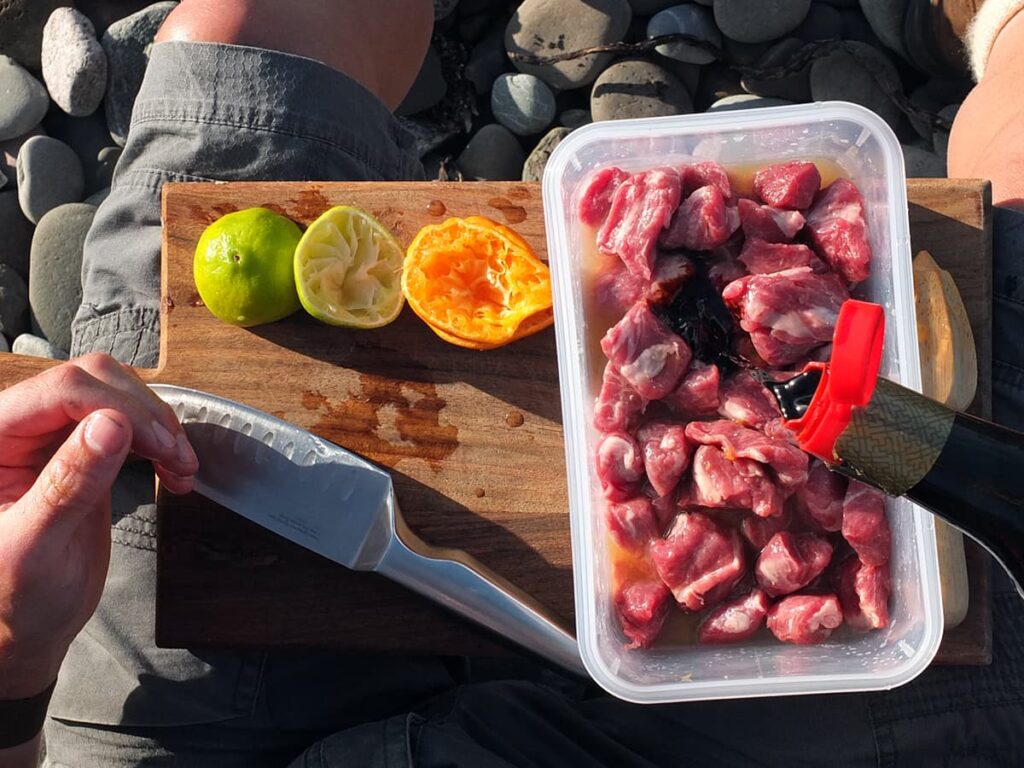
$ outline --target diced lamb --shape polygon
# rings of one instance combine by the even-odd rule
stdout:
[[[614,193],[608,214],[598,233],[597,246],[602,253],[618,255],[631,273],[650,281],[655,255],[655,244],[662,231],[668,224],[679,205],[681,191],[679,173],[673,169],[664,168],[635,174],[621,183]]]
[[[773,243],[754,238],[746,239],[738,260],[744,265],[748,274],[768,274],[803,267],[808,267],[817,272],[825,272],[827,268],[811,249],[801,244]]]
[[[860,482],[851,480],[843,503],[842,535],[858,555],[861,561],[869,565],[880,566],[888,562],[891,554],[891,530],[885,514],[884,502],[885,498],[882,492]]]
[[[850,295],[842,279],[834,273],[819,274],[806,267],[766,275],[753,275],[741,278],[726,286],[722,295],[726,304],[739,314],[741,327],[750,334],[755,350],[766,363],[772,366],[784,366],[800,360],[816,347],[831,341],[840,306]]]
[[[815,163],[796,161],[765,167],[754,174],[754,191],[766,204],[780,208],[793,210],[809,208],[820,188],[821,177]]]
[[[731,200],[733,196],[731,184],[727,173],[723,166],[713,161],[705,161],[687,166],[683,166],[680,170],[683,196],[687,197],[699,188],[710,185],[714,186],[719,189],[723,197],[727,201]]]
[[[639,423],[647,402],[621,374],[615,365],[609,361],[605,368],[601,390],[595,403],[594,427],[602,433],[619,432],[633,432]]]
[[[718,367],[693,359],[689,369],[676,389],[666,395],[661,401],[674,414],[682,418],[697,418],[715,413],[720,401],[719,396],[720,374]]]
[[[658,528],[659,533],[667,528],[678,512],[679,483],[672,493],[659,497],[649,484],[643,491],[649,496]],[[688,483],[688,479],[680,481]]]
[[[861,631],[884,628],[889,624],[888,602],[891,589],[890,565],[873,566],[864,564],[854,555],[842,563],[835,569],[833,576],[837,594],[841,603],[845,623],[852,628]]]
[[[660,235],[659,246],[666,249],[710,250],[725,244],[740,225],[739,213],[735,206],[728,206],[719,188],[713,185],[707,185],[696,190],[679,206],[666,230]]]
[[[692,355],[690,348],[682,338],[674,333],[658,318],[654,315],[646,301],[640,301],[629,310],[617,324],[608,330],[601,342],[602,349],[609,360],[617,366],[621,374],[641,396],[650,400],[659,399],[673,390],[679,383],[690,362]]]
[[[721,416],[747,427],[761,430],[770,420],[782,417],[777,401],[768,390],[747,371],[739,370],[726,376],[720,387],[719,394],[720,402],[718,412]]]
[[[605,497],[612,501],[625,501],[635,496],[644,477],[644,470],[641,450],[636,441],[626,433],[617,432],[604,435],[597,447],[597,472]]]
[[[688,469],[695,448],[686,437],[684,424],[661,421],[652,421],[641,426],[637,434],[637,439],[643,450],[645,472],[652,487],[659,496],[667,496],[674,491],[683,473]]]
[[[650,285],[648,281],[628,270],[619,258],[604,256],[604,262],[594,282],[595,299],[598,306],[612,310],[618,315],[623,314],[646,296]]]
[[[648,648],[660,633],[671,604],[669,588],[659,581],[651,579],[631,582],[623,585],[615,594],[614,601],[621,627],[629,642],[626,649]]]
[[[815,460],[810,468],[807,483],[796,493],[802,515],[813,530],[824,532],[833,532],[840,531],[842,527],[844,500],[846,495],[848,481],[843,475],[833,472],[822,462]]]
[[[785,597],[770,609],[767,616],[767,627],[780,641],[803,645],[821,643],[828,639],[834,630],[842,624],[843,616],[838,598],[834,594],[812,595],[798,594]]]
[[[786,243],[791,241],[804,226],[805,217],[799,211],[788,211],[760,204],[753,200],[742,198],[736,203],[744,235],[748,239],[757,239],[773,243]]]
[[[740,458],[730,459],[718,447],[703,444],[694,452],[691,493],[693,502],[702,507],[715,508],[749,509],[756,515],[763,517],[776,517],[783,513],[785,499],[781,490],[768,475],[762,464],[752,460]]]
[[[709,261],[708,272],[708,278],[716,290],[720,293],[730,283],[746,275],[746,270],[737,258],[721,257]]]
[[[728,459],[738,458],[749,459],[771,467],[782,487],[791,492],[804,484],[808,475],[808,456],[797,447],[786,442],[771,439],[762,432],[746,428],[727,420],[718,420],[706,422],[691,422],[685,431],[689,440],[705,445],[712,445],[720,447]]]
[[[743,574],[745,565],[742,544],[737,533],[725,529],[705,514],[693,512],[679,515],[664,539],[654,541],[650,547],[651,556],[660,578],[669,588],[679,605],[689,611],[699,611],[724,599]]]
[[[776,517],[762,517],[755,515],[746,515],[740,523],[740,532],[749,543],[758,551],[762,550],[776,534],[789,528],[792,519],[792,515],[787,506],[781,515]]]
[[[606,516],[609,532],[614,541],[623,549],[634,553],[644,551],[649,543],[660,534],[654,511],[650,500],[643,497],[636,497],[627,501],[619,503],[609,502],[606,507]]]
[[[650,285],[647,291],[647,297],[649,302],[654,305],[664,304],[670,301],[686,281],[696,273],[696,266],[692,260],[682,254],[665,254],[659,256],[655,262]]]
[[[774,535],[758,556],[754,570],[758,584],[769,596],[776,597],[794,592],[806,586],[823,572],[831,561],[833,550],[832,545],[825,539],[811,533],[798,534],[782,531]]]
[[[857,283],[867,279],[870,275],[871,250],[863,210],[863,200],[859,191],[854,184],[844,179],[838,179],[819,194],[807,216],[806,225],[818,253],[831,268],[840,274],[850,283]]]
[[[750,638],[763,626],[771,603],[766,595],[761,589],[754,589],[748,594],[723,604],[711,611],[700,624],[698,631],[699,642],[703,644],[728,644],[742,641]]]
[[[602,168],[590,176],[581,192],[578,213],[581,222],[587,225],[594,226],[600,225],[605,219],[609,212],[614,194],[623,181],[629,178],[628,173],[616,167]]]
[[[786,426],[784,418],[779,417],[768,421],[763,428],[764,433],[770,438],[777,441],[796,443],[796,438],[795,434],[790,428]]]

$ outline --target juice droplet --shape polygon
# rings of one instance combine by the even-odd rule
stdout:
[[[483,498],[485,495],[485,488],[479,487],[474,490],[474,495],[478,498]]]
[[[439,217],[445,214],[447,209],[442,201],[435,199],[427,203],[427,211],[430,215]]]
[[[524,418],[523,414],[517,411],[510,411],[506,417],[506,422],[510,428],[514,428],[522,426],[524,422]]]

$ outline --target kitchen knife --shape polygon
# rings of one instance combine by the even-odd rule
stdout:
[[[170,385],[152,385],[152,390],[175,410],[200,461],[194,489],[200,494],[295,543],[351,569],[379,573],[578,675],[586,675],[575,638],[538,602],[460,550],[432,548],[408,529],[398,508],[390,475],[367,461],[292,424],[245,405],[204,392]]]

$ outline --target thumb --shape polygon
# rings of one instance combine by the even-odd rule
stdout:
[[[109,495],[111,487],[123,464],[132,444],[132,427],[130,421],[116,410],[105,409],[93,413],[81,422],[53,456],[29,491],[19,502],[30,525],[49,534],[69,533],[75,529],[84,517]]]

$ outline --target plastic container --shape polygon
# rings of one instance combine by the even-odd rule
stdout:
[[[893,533],[891,619],[887,629],[861,634],[839,629],[825,645],[789,646],[769,637],[738,646],[685,646],[626,651],[611,599],[610,566],[601,495],[593,461],[597,435],[591,423],[603,362],[585,311],[584,231],[576,216],[577,189],[593,170],[613,164],[629,171],[706,160],[750,168],[793,159],[834,161],[863,192],[874,257],[872,276],[854,295],[885,306],[887,327],[881,375],[920,391],[920,378],[904,168],[899,143],[887,125],[872,112],[845,102],[822,103],[738,112],[598,123],[575,130],[554,150],[542,180],[548,247],[552,277],[570,504],[578,640],[585,665],[596,682],[618,698],[643,703],[889,689],[908,682],[927,667],[940,645],[943,621],[934,526],[931,514],[903,499],[886,502]]]

